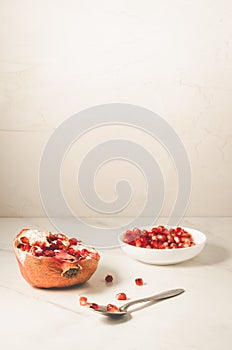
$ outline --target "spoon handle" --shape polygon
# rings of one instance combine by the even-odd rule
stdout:
[[[174,289],[162,292],[149,297],[147,297],[140,299],[134,300],[127,303],[121,307],[120,306],[120,311],[125,311],[131,306],[138,303],[152,301],[160,300],[168,298],[173,297],[182,293],[185,291],[183,288],[177,288],[179,289]]]

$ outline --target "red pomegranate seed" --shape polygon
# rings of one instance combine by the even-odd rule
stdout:
[[[136,278],[135,281],[136,285],[141,286],[144,284],[143,279],[141,278]]]
[[[174,240],[177,244],[180,242],[180,238],[177,236],[176,237],[175,235]]]
[[[67,239],[66,235],[65,235],[61,233],[57,233],[54,235],[55,239],[60,240],[67,240]]]
[[[181,248],[186,248],[190,246],[188,243],[181,243],[181,247],[180,245]]]
[[[54,243],[51,243],[49,248],[52,250],[56,250],[60,248],[59,247],[57,243],[53,242]]]
[[[86,306],[87,304],[87,297],[82,296],[79,298],[79,302],[81,306]]]
[[[67,253],[71,255],[74,255],[75,257],[76,253],[77,252],[78,252],[80,255],[79,251],[77,251],[73,248],[71,247],[70,247],[67,249]]]
[[[95,310],[99,310],[99,305],[95,303],[91,303],[90,308],[93,308]]]
[[[113,276],[109,274],[107,276],[106,274],[105,280],[108,284],[109,283],[113,281]]]
[[[28,244],[20,244],[16,247],[18,248],[22,250],[22,251],[26,251],[29,252],[31,248],[32,247]]]
[[[136,235],[140,235],[141,234],[141,230],[138,228],[134,228],[133,233]]]
[[[162,244],[162,246],[164,249],[168,248],[169,243],[166,241]]]
[[[191,241],[189,238],[185,237],[181,237],[181,242],[186,244],[189,245],[190,245]]]
[[[47,257],[51,257],[55,256],[55,252],[52,250],[44,250],[42,253],[43,256]]]
[[[119,300],[127,300],[127,297],[125,293],[119,293],[116,295],[116,299]]]
[[[146,230],[142,230],[142,235],[146,236],[146,234],[147,236],[149,232]]]
[[[70,238],[69,241],[70,245],[74,245],[74,246],[78,244],[78,240],[75,238]]]
[[[83,248],[85,249],[83,249],[80,251],[81,255],[83,258],[87,257],[89,253],[87,249]]]
[[[20,244],[22,243],[18,244],[17,248],[23,250],[24,244]]]
[[[153,241],[152,243],[151,241],[151,247],[154,249],[159,249],[159,245],[158,242]]]
[[[135,242],[135,246],[138,247],[142,247],[142,245],[143,245],[141,241],[141,237],[136,237],[135,241],[133,242]]]
[[[141,238],[140,239],[143,247],[147,246],[148,242],[147,238],[145,237],[147,236],[141,236]]]
[[[42,249],[46,249],[47,248],[45,242],[35,241],[37,242],[32,243],[32,246],[40,247]]]
[[[111,304],[108,304],[107,307],[107,311],[110,312],[119,312],[119,308],[115,305]]]
[[[32,247],[28,244],[26,244],[24,248],[24,252],[25,251],[29,252],[31,248]]]
[[[176,243],[171,243],[170,245],[170,249],[176,249],[177,247]]]
[[[132,243],[134,240],[135,236],[133,232],[134,231],[127,230],[125,234],[125,242],[131,244],[132,244]]]
[[[38,257],[43,256],[43,251],[36,251],[32,254]]]
[[[74,254],[73,254],[76,258],[81,259],[82,259],[82,256],[80,251],[79,250],[75,250]]]
[[[168,243],[173,243],[174,241],[173,236],[170,234],[168,234],[167,237]]]
[[[63,240],[58,239],[57,241],[58,249],[60,249],[61,250],[65,248],[65,246],[62,241]]]
[[[166,240],[166,236],[163,234],[158,234],[157,237],[158,240],[162,242],[165,242]]]
[[[24,236],[20,238],[21,242],[25,244],[29,244],[29,239],[26,237]]]
[[[47,241],[50,243],[55,240],[56,240],[56,238],[54,234],[50,233],[49,234],[48,238],[47,236]]]

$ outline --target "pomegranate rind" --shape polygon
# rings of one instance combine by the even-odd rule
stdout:
[[[79,260],[72,256],[62,256],[64,255],[51,257],[40,256],[38,257],[33,255],[29,252],[23,251],[17,247],[18,245],[19,238],[23,236],[28,229],[22,229],[16,236],[13,241],[13,245],[14,251],[18,264],[21,273],[24,278],[31,286],[39,288],[58,288],[69,287],[74,285],[81,284],[89,280],[96,270],[98,266],[99,256],[97,253],[96,258],[89,257],[85,259]]]

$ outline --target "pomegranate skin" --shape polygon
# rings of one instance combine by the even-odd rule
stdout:
[[[96,251],[96,257],[90,257],[80,260],[73,256],[66,253],[56,254],[58,255],[50,257],[42,256],[34,256],[31,252],[23,251],[18,247],[19,238],[24,236],[25,232],[30,229],[22,229],[16,236],[13,241],[13,246],[15,254],[19,267],[21,273],[24,278],[31,286],[39,288],[59,288],[68,287],[86,282],[93,274],[96,270],[100,258]]]

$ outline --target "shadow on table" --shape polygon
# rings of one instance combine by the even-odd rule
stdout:
[[[224,261],[230,257],[230,252],[226,249],[223,247],[219,246],[209,243],[207,243],[203,250],[197,257],[176,265],[174,266],[178,266],[183,267],[183,266],[190,267],[206,265],[211,265],[219,263]]]
[[[127,315],[119,317],[111,317],[103,316],[102,319],[103,322],[109,324],[119,324],[124,323],[132,319],[133,317],[132,315],[138,311],[145,309],[148,307],[152,307],[151,306],[164,301],[166,299],[162,299],[164,300],[152,301],[144,303],[141,305],[134,307],[131,308]]]
[[[77,290],[75,291],[81,290],[81,294],[89,293],[87,294],[91,297],[91,294],[102,294],[106,289],[107,288],[115,288],[120,281],[118,270],[117,272],[116,269],[110,268],[106,265],[100,264],[95,272],[91,278],[87,281],[83,283],[67,287],[54,288],[50,288],[46,290],[47,292],[52,291],[60,291],[65,290],[67,294],[70,291]],[[105,276],[108,274],[112,274],[113,278],[114,278],[113,283],[106,283],[105,280]]]

